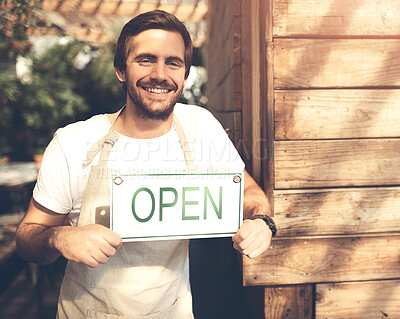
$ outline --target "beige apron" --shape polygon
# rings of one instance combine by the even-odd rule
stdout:
[[[99,264],[98,268],[91,268],[82,264],[69,261],[67,265],[59,299],[57,318],[77,319],[82,318],[108,319],[127,318],[141,318],[145,319],[168,318],[174,319],[187,318],[193,318],[192,309],[192,303],[189,279],[188,240],[170,240],[166,241],[136,242],[124,243],[114,256],[109,258],[108,264]],[[83,198],[78,227],[95,223],[96,217],[100,210],[109,210],[110,202],[110,192],[109,177],[112,170],[107,167],[108,155],[118,138],[118,134],[114,130],[115,121],[121,111],[119,111],[115,118],[107,135],[97,143],[88,153],[88,157],[84,164],[89,163],[101,148],[99,164],[91,167],[87,186]],[[189,171],[194,171],[198,168],[194,167],[193,158],[183,131],[178,121],[174,115],[173,125],[178,135]]]

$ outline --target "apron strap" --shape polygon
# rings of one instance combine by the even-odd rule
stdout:
[[[93,159],[98,152],[103,149],[107,145],[111,145],[111,147],[109,147],[108,151],[110,151],[113,146],[118,139],[118,135],[114,130],[115,123],[118,117],[125,107],[125,104],[116,114],[111,124],[111,126],[107,134],[96,142],[91,146],[87,153],[87,158],[82,163],[83,166],[88,165]],[[99,164],[102,160],[106,160],[105,155],[102,156],[102,155],[101,154]]]
[[[188,144],[187,139],[183,129],[176,115],[174,113],[173,118],[173,123],[172,123],[178,135],[180,144],[182,149],[187,166],[187,169],[184,171],[190,172],[194,172],[198,171],[198,166],[195,165],[193,157],[192,152],[189,147],[189,142]]]

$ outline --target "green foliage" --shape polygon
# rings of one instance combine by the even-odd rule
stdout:
[[[26,128],[33,132],[50,135],[59,127],[73,121],[78,114],[87,111],[89,107],[82,96],[77,93],[78,89],[78,84],[79,72],[74,66],[74,59],[81,50],[83,45],[73,40],[65,44],[56,44],[38,58],[32,57],[33,64],[32,69],[32,78],[30,83],[21,86],[22,96],[24,97],[19,103],[20,113]]]
[[[91,107],[89,115],[115,111],[125,103],[125,94],[123,89],[116,76],[114,66],[113,68],[114,50],[114,44],[108,42],[96,50],[96,55],[88,65],[80,79],[80,88],[82,95],[84,95],[88,103]]]
[[[0,0],[0,32],[10,38],[19,41],[28,39],[27,32],[28,28],[34,23],[35,18],[34,11],[41,8],[42,0]]]
[[[113,66],[113,44],[108,44],[98,49],[94,49],[71,38],[60,38],[58,42],[43,53],[39,54],[32,52],[24,57],[33,63],[27,80],[21,81],[16,77],[14,63],[0,59],[0,147],[5,143],[15,149],[16,156],[11,155],[12,159],[29,159],[32,155],[33,150],[42,147],[47,144],[57,128],[64,126],[69,123],[88,118],[90,115],[115,111],[124,103],[125,95],[120,84],[117,80]],[[0,50],[11,50],[7,45],[5,38],[0,36]]]
[[[86,44],[80,43],[73,39],[64,38],[45,52],[39,55],[32,51],[32,44],[29,40],[28,30],[35,25],[35,11],[40,9],[42,0],[0,0],[0,155],[10,155],[11,160],[31,160],[33,149],[41,148],[48,143],[57,128],[78,120],[85,119],[94,114],[116,111],[125,101],[125,94],[116,77],[113,65],[114,44],[107,44],[97,49],[93,49]],[[21,56],[33,62],[27,78],[19,79],[16,74],[16,61]],[[83,63],[78,59],[83,56]],[[92,61],[85,62],[85,58]]]

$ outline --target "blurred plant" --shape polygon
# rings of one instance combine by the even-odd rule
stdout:
[[[96,114],[115,111],[125,103],[125,93],[116,76],[113,64],[115,44],[111,42],[102,45],[95,50],[95,54],[85,69],[81,71],[81,76],[79,79],[79,91],[85,98],[90,107],[89,111],[85,116],[90,116]]]
[[[17,57],[25,54],[30,51],[30,44],[28,40],[28,28],[35,23],[34,11],[40,8],[42,0],[0,0],[0,147],[0,155],[9,152],[4,144],[13,144],[13,140],[9,141],[8,129],[12,126],[13,114],[13,106],[21,97],[20,82],[16,75],[15,69],[15,65]]]
[[[207,104],[208,100],[204,93],[205,85],[207,81],[207,72],[205,68],[201,66],[192,66],[190,70],[189,76],[188,78],[180,99],[180,102],[188,104],[193,104],[205,107]]]
[[[43,54],[38,57],[32,56],[32,61],[31,78],[29,82],[21,86],[21,91],[23,98],[16,105],[19,110],[21,118],[26,128],[32,132],[45,136],[52,135],[57,128],[75,120],[76,116],[80,113],[87,111],[89,107],[82,96],[78,94],[78,87],[79,71],[74,65],[76,56],[84,50],[84,45],[73,39],[68,39],[68,41],[59,42],[52,47]]]
[[[9,52],[8,59],[15,60],[18,54],[29,52],[28,29],[36,22],[35,14],[35,10],[40,10],[43,0],[0,0],[0,33],[8,39],[10,49]]]

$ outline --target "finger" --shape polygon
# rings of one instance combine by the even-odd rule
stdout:
[[[255,243],[254,243],[245,249],[244,248],[243,253],[251,258],[255,258],[252,256],[257,255],[257,256],[259,255],[268,248],[268,246],[265,242],[259,241]]]
[[[258,248],[256,249],[250,253],[245,255],[249,256],[248,257],[252,259],[257,257],[261,255],[265,250],[264,248]]]
[[[249,247],[255,242],[259,241],[258,233],[252,232],[248,229],[243,228],[238,231],[235,238],[232,238],[235,244],[236,243],[241,250],[244,250]]]
[[[109,231],[105,233],[103,237],[110,245],[118,249],[122,244],[122,240],[120,236],[120,235],[113,231]]]
[[[100,249],[92,253],[91,257],[95,259],[95,261],[101,264],[104,264],[108,262],[109,259]]]
[[[250,230],[246,227],[243,225],[237,232],[236,234],[232,236],[232,241],[235,243],[239,243],[246,239],[249,235],[250,234]]]
[[[105,256],[110,257],[115,255],[116,254],[117,248],[116,248],[112,246],[107,242],[106,242],[101,246],[99,248],[100,250]]]
[[[240,248],[238,244],[234,243],[233,246],[238,252],[242,253],[242,249]]]
[[[90,267],[91,268],[96,268],[100,265],[99,264],[96,260],[96,259],[91,256],[87,256],[87,258],[81,261],[78,262],[81,263],[82,263]]]

